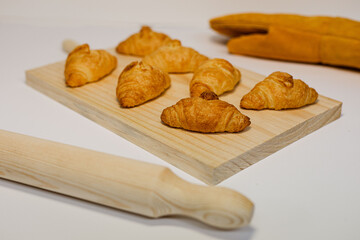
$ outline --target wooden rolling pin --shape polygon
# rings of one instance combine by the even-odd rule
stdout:
[[[254,205],[249,199],[237,192],[226,188],[210,186],[202,186],[189,183],[176,176],[172,171],[165,167],[138,161],[72,146],[1,130],[0,131],[0,177],[33,186],[123,210],[154,218],[169,215],[181,215],[193,218],[215,227],[223,229],[234,229],[248,224],[252,218]]]
[[[64,39],[62,43],[62,49],[67,53],[69,53],[76,48],[76,46],[80,45],[79,43],[71,39]]]

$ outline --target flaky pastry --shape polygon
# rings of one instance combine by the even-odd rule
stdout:
[[[202,63],[208,59],[206,56],[202,55],[196,51],[194,49],[182,46],[180,40],[172,40],[166,45],[159,48],[152,53],[144,57],[143,62],[150,65],[155,66],[168,73],[185,73],[194,72]]]
[[[241,76],[240,71],[232,66],[232,64],[225,60],[216,58],[214,59],[208,60],[201,65],[199,67],[194,73],[193,77],[190,83],[190,94],[192,97],[196,96],[200,96],[202,92],[207,91],[211,91],[220,96],[224,92],[232,90],[239,81]]]
[[[144,56],[149,54],[167,43],[171,40],[166,34],[155,32],[148,26],[142,26],[140,32],[132,35],[125,40],[119,43],[116,49],[117,52],[122,54],[140,56]]]
[[[163,92],[170,86],[170,78],[168,74],[157,68],[143,63],[135,61],[126,66],[120,75],[118,80],[118,84],[116,90],[116,94],[120,104],[123,107],[133,107],[141,104],[160,95]]]
[[[218,100],[206,100],[200,97],[194,97],[182,99],[175,104],[163,110],[161,117],[162,122],[169,126],[177,128],[182,128],[188,130],[206,133],[225,132],[239,132],[250,125],[250,118],[244,115],[234,106],[224,101]]]
[[[116,68],[117,64],[117,59],[105,50],[90,50],[89,46],[88,44],[84,44],[77,47],[68,55],[65,66],[65,80],[67,85],[71,87],[78,87],[86,84],[92,82],[97,81],[112,72]]]
[[[240,106],[241,108],[252,109],[273,109],[278,110],[292,108],[298,108],[315,102],[318,96],[318,94],[314,89],[309,87],[306,83],[298,79],[294,79],[290,74],[283,72],[274,72],[267,77],[262,81],[256,84],[254,88],[247,94],[241,99]]]

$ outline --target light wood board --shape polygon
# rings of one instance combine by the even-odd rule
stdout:
[[[171,86],[166,92],[156,99],[134,108],[126,109],[120,107],[115,95],[118,76],[124,67],[132,61],[140,58],[120,55],[111,49],[111,53],[118,57],[118,68],[103,80],[77,88],[66,88],[64,77],[64,61],[26,71],[26,81],[28,85],[101,125],[199,179],[209,184],[217,184],[269,155],[340,117],[342,103],[320,95],[315,104],[298,109],[279,111],[266,110],[258,111],[239,109],[242,113],[250,117],[251,125],[245,131],[238,133],[228,133],[206,134],[171,128],[163,124],[160,119],[160,115],[163,109],[174,104],[181,99],[189,96],[189,83],[193,74],[171,74]],[[233,91],[220,96],[220,99],[228,102],[239,108],[240,99],[245,94],[258,82],[264,79],[262,75],[240,68],[242,76],[241,81]]]

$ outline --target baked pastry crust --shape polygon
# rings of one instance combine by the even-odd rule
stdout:
[[[227,45],[229,53],[290,61],[314,63],[319,63],[331,65],[348,67],[360,69],[360,22],[345,18],[337,17],[315,16],[304,16],[292,14],[273,14],[251,13],[243,13],[241,14],[234,14],[211,19],[210,24],[215,31],[233,38],[228,41]]]
[[[177,128],[182,128],[187,130],[205,133],[226,132],[239,132],[250,125],[250,118],[244,115],[234,106],[224,101],[218,100],[208,100],[198,97],[194,97],[190,98],[186,98],[179,101],[174,105],[163,110],[161,117],[162,122],[169,126]]]
[[[170,41],[170,37],[165,34],[156,32],[152,30],[149,26],[142,26],[140,32],[132,35],[125,40],[119,43],[117,47],[116,46],[116,51],[121,54],[130,55],[141,56],[141,57],[149,54]]]
[[[157,49],[157,50],[143,58],[143,62],[150,65],[155,66],[168,73],[186,73],[193,72],[205,61],[209,58],[203,55],[194,50],[194,49],[182,46],[180,40],[171,40],[168,44]]]
[[[141,104],[160,95],[163,92],[170,86],[170,78],[168,74],[152,66],[139,62],[135,61],[126,66],[120,75],[118,80],[118,84],[116,90],[117,99],[122,107],[133,107]]]
[[[213,91],[216,95],[220,95],[227,91],[231,91],[239,81],[241,77],[240,71],[238,69],[234,68],[232,64],[225,60],[216,58],[207,61],[200,65],[198,69],[194,73],[193,77],[190,83],[190,93],[191,97],[200,96],[202,92],[207,91]]]
[[[293,108],[298,108],[313,103],[317,100],[318,94],[315,89],[311,88],[305,83],[298,79],[294,79],[290,74],[283,72],[274,72],[267,77],[262,81],[256,84],[254,88],[247,94],[241,99],[240,106],[241,108],[252,109],[273,109],[277,110]]]
[[[205,91],[200,94],[200,98],[202,98],[206,100],[219,100],[218,94],[217,96],[213,91],[206,91],[208,90]]]
[[[254,13],[242,13],[240,14],[233,14],[214,18],[210,20],[210,26],[216,31],[222,34],[232,37],[236,37],[242,35],[256,33],[264,33],[268,32],[270,26],[274,26],[296,30],[303,32],[313,33],[323,35],[344,37],[345,38],[356,39],[360,40],[360,22],[345,18],[339,17],[315,16],[305,16],[293,14],[276,14]]]
[[[68,55],[65,66],[65,78],[66,84],[70,87],[78,87],[86,84],[92,82],[99,80],[110,73],[116,68],[117,64],[117,58],[112,55],[104,50],[90,50],[89,46],[88,44],[84,44],[77,47]]]

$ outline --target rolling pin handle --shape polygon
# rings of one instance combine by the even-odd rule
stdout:
[[[154,189],[158,189],[159,196],[162,196],[160,203],[154,203],[154,206],[158,206],[157,209],[164,209],[164,213],[159,212],[157,217],[168,215],[181,215],[196,219],[214,227],[222,229],[235,229],[249,224],[253,215],[254,205],[248,198],[241,194],[228,188],[211,186],[204,186],[192,184],[176,176],[171,170],[166,168],[159,177],[159,181]],[[166,207],[161,207],[161,201],[169,205]]]
[[[63,39],[62,46],[63,50],[67,53],[69,53],[79,45],[79,43],[73,40],[69,39],[65,39],[64,41]]]

